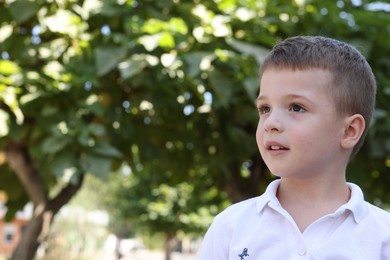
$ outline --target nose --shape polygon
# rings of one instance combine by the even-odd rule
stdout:
[[[264,130],[267,132],[280,132],[283,130],[281,118],[281,115],[277,113],[278,112],[274,110],[265,116],[263,123]],[[261,117],[260,120],[261,122]]]

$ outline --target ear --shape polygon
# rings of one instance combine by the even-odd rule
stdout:
[[[342,147],[347,149],[352,148],[357,144],[361,137],[365,129],[365,121],[362,115],[358,114],[353,114],[355,115],[350,116],[345,119],[344,130],[343,136],[341,141],[341,145]]]

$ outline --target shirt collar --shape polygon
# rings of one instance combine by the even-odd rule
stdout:
[[[349,210],[353,215],[355,222],[357,223],[361,222],[368,213],[368,210],[365,202],[363,193],[360,187],[355,184],[351,183],[347,183],[348,187],[350,188],[351,192],[350,200],[345,204],[340,207],[336,212],[344,212],[345,210]]]
[[[351,196],[349,201],[345,204],[340,207],[334,214],[341,214],[345,212],[345,210],[349,210],[352,214],[356,223],[358,223],[363,220],[366,215],[368,214],[368,210],[365,202],[363,193],[359,186],[355,184],[351,183],[347,183],[347,184],[351,191]],[[266,190],[257,200],[257,212],[259,213],[263,210],[266,205],[268,205],[272,207],[276,207],[280,206],[279,200],[277,199],[276,194],[278,188],[280,183],[280,178],[271,182],[268,186]]]
[[[276,193],[280,183],[280,179],[278,179],[273,181],[268,185],[268,186],[265,192],[259,197],[258,196],[257,205],[257,212],[260,213],[268,203],[269,203],[276,206],[276,205],[280,205],[279,201],[276,196]]]

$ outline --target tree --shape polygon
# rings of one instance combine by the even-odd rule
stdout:
[[[1,97],[2,132],[0,141],[6,164],[1,165],[2,173],[1,177],[11,179],[23,187],[24,192],[14,193],[15,184],[2,183],[2,188],[10,194],[8,205],[11,214],[28,200],[34,204],[34,214],[14,255],[13,259],[32,259],[39,244],[45,239],[54,216],[62,206],[68,202],[80,188],[85,174],[90,172],[103,178],[111,168],[113,159],[120,159],[121,153],[109,144],[106,132],[106,122],[103,121],[104,107],[95,90],[88,91],[89,79],[96,79],[91,63],[91,57],[82,45],[86,42],[82,38],[84,24],[76,15],[55,3],[20,1],[10,3],[2,3],[0,9],[2,23],[1,32],[2,38],[1,83],[0,87]],[[18,179],[8,177],[13,172]],[[83,66],[78,65],[83,60]],[[57,19],[61,20],[58,24]]]
[[[150,173],[146,168],[144,172],[130,173],[130,176],[123,174],[112,175],[108,184],[107,192],[104,196],[105,207],[110,214],[111,218],[111,230],[116,233],[118,238],[128,238],[130,231],[134,232],[139,236],[147,236],[162,235],[165,239],[165,259],[170,260],[172,251],[176,243],[176,239],[185,234],[186,237],[195,238],[198,234],[203,232],[211,223],[214,215],[226,206],[227,201],[221,194],[216,187],[210,189],[204,182],[206,178],[199,176],[188,176],[187,181],[175,184],[166,177],[170,174],[161,169],[157,172]],[[221,201],[225,201],[225,205],[221,204]]]
[[[115,200],[126,199],[126,204],[119,204],[123,214],[120,218],[140,220],[137,216],[152,223],[141,225],[153,228],[153,223],[157,223],[161,231],[165,225],[161,224],[165,216],[157,217],[158,213],[151,214],[149,205],[137,200],[148,197],[147,202],[152,203],[158,198],[153,197],[151,192],[139,187],[148,187],[159,195],[161,191],[144,176],[153,176],[166,172],[179,162],[187,163],[184,158],[198,158],[196,165],[205,165],[207,173],[213,178],[211,183],[219,185],[219,189],[227,192],[231,201],[238,201],[255,195],[262,191],[271,178],[260,160],[252,138],[255,131],[257,118],[249,101],[257,95],[257,70],[264,55],[277,39],[296,34],[321,34],[336,37],[352,43],[360,49],[369,60],[375,70],[380,74],[381,68],[375,69],[378,63],[373,57],[384,57],[386,49],[378,39],[366,38],[365,34],[370,34],[369,30],[365,28],[364,17],[377,16],[384,22],[388,20],[386,12],[371,10],[372,6],[365,3],[352,5],[347,3],[322,3],[315,1],[301,5],[291,1],[274,1],[263,5],[258,2],[246,2],[240,6],[239,1],[221,1],[219,5],[205,1],[198,5],[192,5],[192,12],[196,14],[187,13],[178,16],[187,18],[185,22],[188,29],[196,39],[187,38],[185,51],[175,50],[174,55],[169,55],[176,67],[172,74],[174,79],[187,86],[187,91],[182,97],[186,105],[197,111],[206,103],[209,95],[213,98],[206,118],[194,112],[187,117],[176,121],[178,126],[182,122],[198,127],[188,129],[194,138],[189,139],[170,129],[165,135],[171,138],[155,145],[164,151],[164,157],[160,158],[154,154],[149,158],[150,153],[145,154],[142,161],[156,164],[155,170],[147,169],[148,173],[135,171],[128,181],[138,183],[134,186],[119,185],[126,193],[116,186]],[[349,168],[350,178],[365,187],[365,191],[371,201],[380,198],[385,199],[381,181],[388,184],[389,178],[386,174],[386,149],[380,149],[383,153],[375,159],[371,158],[374,154],[369,145],[379,137],[374,134],[369,136],[365,147]],[[206,90],[203,103],[197,105],[194,82]],[[201,154],[207,156],[197,156],[196,151],[187,151],[181,142],[172,142],[176,140],[191,140],[190,147],[200,147]],[[156,28],[169,28],[169,18],[152,19]],[[379,101],[378,106],[382,120],[387,117],[387,112],[380,108],[388,105]],[[175,16],[180,6],[167,7],[166,13]],[[172,126],[176,120],[166,120],[157,131],[164,130],[164,126]],[[153,47],[153,53],[165,46],[161,42]],[[379,96],[382,96],[382,79],[378,78],[379,86]],[[161,103],[158,97],[149,100],[153,105]],[[142,155],[147,141],[138,146]],[[169,110],[165,104],[153,111]],[[362,47],[373,44],[379,47],[367,49]],[[155,29],[152,38],[164,30]],[[169,179],[158,183],[170,184],[174,185]],[[181,70],[183,74],[182,78],[174,74]],[[175,213],[168,214],[164,211],[170,218],[175,218]],[[176,86],[175,81],[165,85]],[[137,79],[144,76],[140,74],[133,77]],[[158,136],[156,132],[151,132],[150,136]],[[185,165],[184,170],[195,166]],[[155,115],[151,120],[151,127],[153,126]],[[170,206],[160,207],[166,211]],[[373,179],[370,170],[378,180]],[[203,140],[200,145],[195,140]],[[238,18],[240,12],[245,14]],[[255,15],[264,12],[263,16]],[[388,35],[380,39],[388,39]],[[224,17],[228,22],[222,22]],[[170,116],[175,111],[169,111]],[[173,153],[179,149],[179,154]],[[217,20],[221,23],[216,26]],[[174,155],[169,157],[171,151]],[[359,31],[358,26],[363,28]]]
[[[362,151],[350,167],[350,178],[360,183],[371,201],[381,200],[382,205],[390,201],[389,195],[384,192],[390,182],[389,167],[389,105],[387,101],[389,93],[389,59],[387,55],[390,38],[388,30],[381,29],[390,20],[385,4],[380,5],[366,1],[339,1],[335,2],[311,1],[247,1],[233,0],[177,1],[169,0],[117,1],[113,0],[19,1],[6,0],[0,4],[0,73],[0,148],[4,158],[1,162],[1,188],[8,193],[9,216],[28,200],[34,202],[35,214],[13,259],[31,259],[38,245],[44,238],[54,215],[80,189],[85,174],[93,174],[105,180],[109,171],[115,171],[124,163],[128,164],[134,175],[145,180],[162,172],[168,179],[161,179],[173,188],[185,183],[189,176],[193,175],[203,181],[204,188],[216,187],[220,192],[226,192],[231,201],[238,201],[261,192],[272,177],[259,157],[254,138],[257,116],[253,103],[258,91],[258,71],[262,58],[277,40],[295,34],[321,34],[341,39],[354,44],[364,53],[373,68],[378,80],[378,102],[375,123]]]

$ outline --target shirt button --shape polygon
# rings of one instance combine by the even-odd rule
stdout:
[[[298,250],[298,255],[303,256],[307,253],[306,252],[305,248],[301,248],[299,249]]]

